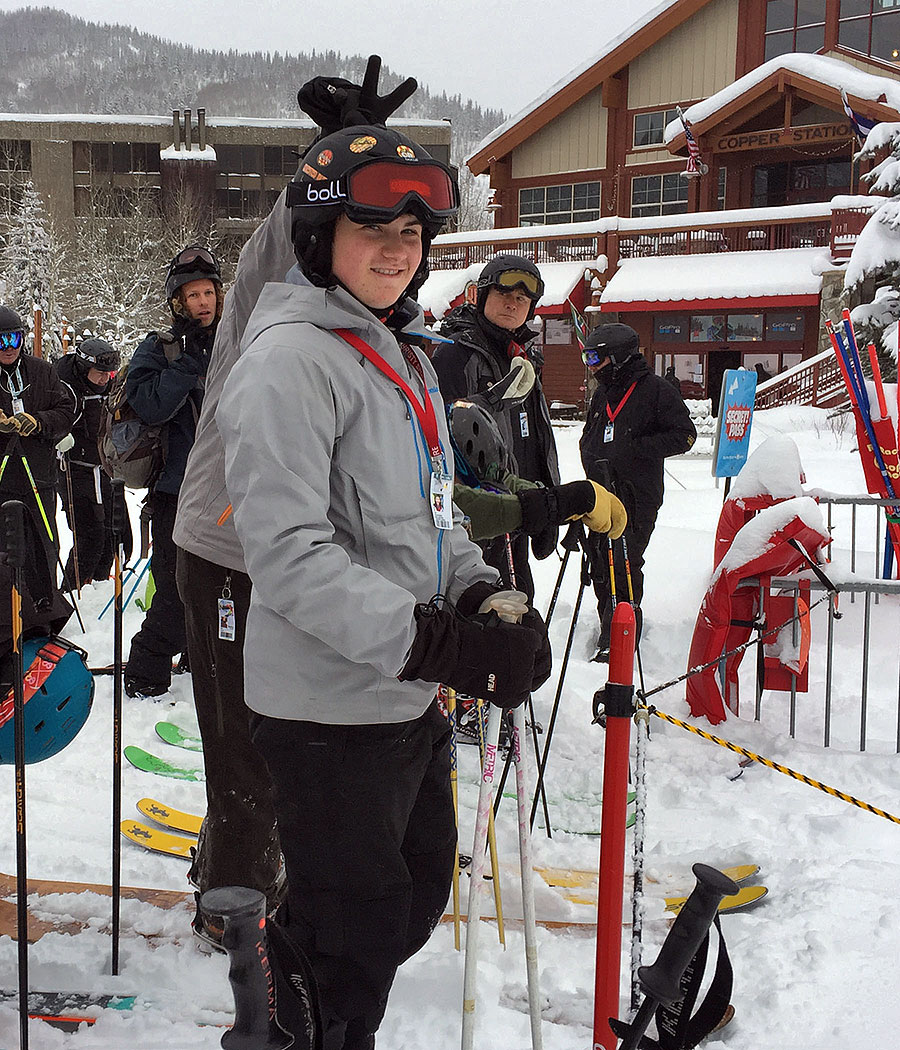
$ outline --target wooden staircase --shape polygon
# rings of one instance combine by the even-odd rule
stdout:
[[[829,349],[758,385],[756,395],[756,409],[770,408],[785,404],[805,405],[830,408],[848,404],[849,400],[837,360],[833,350]]]

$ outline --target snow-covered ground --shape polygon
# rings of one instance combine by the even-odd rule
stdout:
[[[894,895],[900,827],[756,764],[731,781],[738,768],[735,754],[654,718],[648,753],[646,871],[649,876],[643,959],[652,962],[667,930],[658,897],[691,889],[691,863],[757,863],[770,895],[754,909],[722,918],[735,972],[735,1020],[718,1038],[734,1050],[841,1050],[856,1046],[896,1046],[900,1015],[896,984],[900,915]],[[190,935],[188,911],[160,912],[147,906],[123,901],[120,976],[110,976],[109,901],[96,895],[51,899],[43,907],[90,923],[78,936],[47,935],[30,949],[31,987],[139,993],[138,1008],[129,1013],[106,1012],[91,1029],[68,1035],[33,1021],[29,1037],[33,1049],[217,1048],[223,1030],[194,1022],[227,1023],[232,1004],[225,957],[203,955]],[[796,740],[789,737],[788,695],[765,693],[760,723],[753,722],[753,652],[743,660],[741,719],[731,717],[714,732],[890,812],[900,812],[897,790],[898,647],[900,611],[896,597],[872,603],[866,752],[859,752],[863,600],[844,597],[837,628],[831,748],[822,748],[825,665],[825,606],[814,610],[810,692],[798,697]],[[77,739],[59,756],[27,769],[28,863],[32,877],[109,883],[111,860],[111,679],[99,677],[92,715]],[[697,456],[668,461],[666,501],[648,553],[642,664],[648,689],[684,672],[694,620],[710,576],[713,534],[723,494],[710,475],[710,459]],[[588,662],[597,630],[594,604],[587,593],[578,620],[548,767],[553,839],[536,826],[534,849],[537,864],[596,869],[599,817],[605,732],[591,724],[591,696],[605,681],[606,667]],[[377,1045],[385,1050],[449,1050],[459,1044],[463,957],[454,950],[452,925],[444,925],[398,975]],[[538,929],[546,1050],[582,1050],[591,1045],[595,943],[592,931]],[[530,1047],[522,934],[508,929],[505,952],[489,927],[483,939],[475,1046],[515,1050]],[[757,414],[752,445],[773,434],[790,434],[798,443],[809,487],[847,493],[865,491],[853,435],[820,410],[783,408]],[[200,756],[170,748],[155,737],[154,723],[163,718],[194,726],[189,678],[180,677],[163,703],[125,701],[124,741],[187,762]],[[122,883],[184,890],[186,863],[122,842]],[[202,813],[204,787],[143,774],[125,764],[123,816],[137,816],[133,802],[147,795]],[[68,633],[99,666],[112,659],[112,615],[96,619],[112,590],[87,587],[81,606],[87,637],[72,620]],[[461,846],[469,851],[476,799],[476,748],[462,747],[460,761]],[[550,631],[558,665],[573,615],[579,572],[570,564]],[[0,827],[0,869],[15,872],[13,769],[4,767],[0,778],[7,816]],[[585,919],[592,911],[540,883],[536,888],[539,917]],[[496,825],[500,856],[512,873],[517,862],[514,801],[505,800]],[[565,479],[578,478],[577,426],[561,425],[557,433]],[[875,546],[874,527],[861,511],[857,533],[859,575],[871,575]],[[849,570],[849,513],[835,514],[834,572]],[[560,567],[556,558],[535,564],[539,607],[545,609]],[[0,986],[16,988],[16,944],[0,937]],[[17,1014],[12,1004],[0,1009],[0,1050],[17,1047]],[[653,696],[659,709],[687,719],[682,685]],[[555,675],[534,698],[538,719],[546,726],[557,684]],[[627,997],[629,929],[623,931],[623,1011]],[[516,914],[515,879],[504,882],[507,913]],[[126,612],[126,635],[136,630],[142,614],[132,606]]]

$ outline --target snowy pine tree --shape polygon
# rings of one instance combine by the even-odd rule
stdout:
[[[900,123],[884,123],[874,126],[858,155],[857,159],[875,159],[884,156],[863,179],[870,184],[870,192],[886,195],[884,201],[873,214],[862,231],[853,249],[845,277],[845,288],[855,291],[856,295],[866,300],[856,307],[851,314],[864,361],[867,357],[863,349],[871,340],[876,346],[883,375],[886,380],[894,380],[897,375],[898,343],[898,319],[900,315]]]
[[[40,353],[47,359],[54,360],[62,354],[61,332],[63,323],[62,308],[59,299],[59,279],[64,267],[64,251],[61,239],[56,237],[39,195],[30,180],[24,184],[21,199],[12,216],[11,224],[5,240],[2,275],[5,285],[5,301],[32,327],[35,306],[42,310]]]

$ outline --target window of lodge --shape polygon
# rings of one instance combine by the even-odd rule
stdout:
[[[765,60],[781,55],[794,52],[815,53],[824,47],[826,0],[768,0],[766,11]]]
[[[590,221],[600,218],[600,182],[586,182],[566,185],[527,188],[519,190],[519,224],[524,226]]]
[[[631,217],[639,217],[685,213],[688,209],[688,180],[682,177],[679,172],[660,175],[638,176],[632,179]]]

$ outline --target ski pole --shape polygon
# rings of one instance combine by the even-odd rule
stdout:
[[[42,500],[37,487],[27,458],[19,445],[19,455],[43,523],[55,555],[56,566],[60,569],[67,593],[72,603],[76,617],[83,633],[86,634],[86,629],[71,585],[60,557],[57,542]],[[14,434],[14,440],[19,441],[19,434]],[[55,569],[54,571],[54,584],[55,582]]]
[[[13,567],[11,597],[11,626],[13,650],[12,672],[13,676],[16,839],[17,874],[16,885],[17,911],[17,940],[20,1050],[28,1050],[28,936],[25,774],[24,679],[24,661],[22,647],[21,597],[24,584],[23,568],[26,560],[25,520],[26,508],[20,500],[9,500],[2,505],[2,533],[8,564]]]
[[[123,604],[123,610],[130,602],[141,582],[151,567],[151,559],[148,558],[140,573],[137,577]]]
[[[78,555],[76,519],[75,518],[73,491],[69,459],[68,454],[64,453],[60,457],[60,464],[66,480],[66,493],[69,519],[71,526],[73,544],[72,549],[76,588],[79,598],[81,597],[80,561]]]
[[[697,952],[716,916],[722,898],[738,892],[739,888],[736,883],[721,872],[704,864],[696,863],[692,867],[697,883],[678,915],[662,946],[655,964],[640,969],[640,981],[646,996],[633,1022],[625,1031],[619,1050],[637,1050],[658,1005],[670,1005],[683,997],[680,984],[683,974]]]
[[[456,691],[448,686],[446,692],[446,701],[451,733],[450,742],[450,781],[455,823],[457,830],[452,888],[454,932],[454,948],[459,952],[461,945],[460,922],[460,858],[458,837],[459,819],[458,796],[458,766],[456,712]]]
[[[543,786],[548,758],[570,655],[579,613],[587,581],[590,577],[587,568],[587,556],[583,554],[579,586],[571,620],[555,695],[543,748],[537,769],[538,782],[533,797],[529,821],[529,829],[533,828],[541,790]],[[549,814],[545,812],[546,830],[548,838],[552,838]]]
[[[491,704],[485,736],[485,752],[478,800],[472,856],[472,867],[467,910],[465,964],[464,975],[462,1031],[461,1050],[473,1050],[477,979],[477,968],[483,893],[486,846],[489,818],[492,813],[492,792],[502,714],[502,709]]]
[[[510,533],[505,533],[505,550],[511,585],[513,589],[517,589],[515,568]],[[537,730],[537,722],[532,697],[530,693],[527,701],[532,733],[532,740],[535,756],[539,754],[539,744]],[[510,760],[513,753],[511,749],[507,756],[507,760],[504,766],[496,801],[494,815],[498,809],[509,768]],[[550,822],[548,804],[543,780],[539,780],[537,788],[541,795],[546,823],[549,828]],[[565,559],[570,552],[567,548],[559,579],[560,583],[565,566]],[[525,739],[523,735],[522,747],[525,748]],[[568,530],[566,536],[566,541],[570,539]]]
[[[533,1050],[542,1050],[541,1004],[539,983],[531,840],[526,797],[527,789],[527,767],[525,713],[522,706],[513,709],[512,751],[515,761],[519,851],[527,982],[530,1024]],[[507,532],[506,541],[512,587],[516,590],[516,582],[510,538]],[[500,612],[502,618],[514,621],[516,617]],[[544,803],[546,813],[546,797]]]
[[[549,627],[560,591],[566,569],[571,553],[579,548],[583,535],[583,527],[580,521],[575,521],[570,523],[561,543],[565,551],[545,618],[545,622]]]
[[[635,818],[633,842],[632,944],[631,949],[631,1010],[634,1015],[639,1008],[641,989],[639,975],[642,959],[642,940],[645,826],[647,793],[646,784],[646,747],[649,734],[649,718],[646,711],[636,711],[635,716]],[[629,604],[635,608],[633,581],[626,538],[623,533],[621,540]],[[643,694],[644,684],[638,632],[635,630],[635,646],[641,691]]]
[[[320,1044],[315,1032],[302,1045],[280,1025],[278,1018],[278,995],[273,955],[267,936],[266,899],[262,892],[247,887],[227,886],[207,890],[199,900],[203,914],[221,916],[224,924],[223,945],[229,956],[229,979],[235,1003],[235,1018],[233,1026],[222,1038],[222,1045],[232,1050],[306,1050]],[[314,1005],[309,1003],[311,1016],[315,1017]]]
[[[124,559],[124,535],[127,512],[124,495],[124,482],[114,479],[111,484],[111,528],[115,544],[114,567],[114,589],[113,730],[112,845],[112,947],[111,970],[113,975],[118,974],[119,960],[120,900],[121,870],[121,833],[122,754],[123,618],[122,591],[122,566]]]
[[[496,843],[495,820],[493,807],[489,806],[487,836],[488,849],[491,863],[491,872],[495,909],[497,915],[498,937],[502,946],[506,948],[505,935],[505,925],[503,916],[501,878],[498,853]],[[483,769],[486,759],[486,752],[487,730],[485,714],[486,706],[482,700],[476,700],[476,709],[478,722],[480,759]],[[499,730],[498,732],[497,746],[499,751]],[[494,712],[492,706],[489,711]]]
[[[98,621],[102,618],[109,608],[111,608],[115,600],[115,592],[97,616]],[[124,573],[122,582],[124,583],[134,572],[134,567],[129,566]]]

